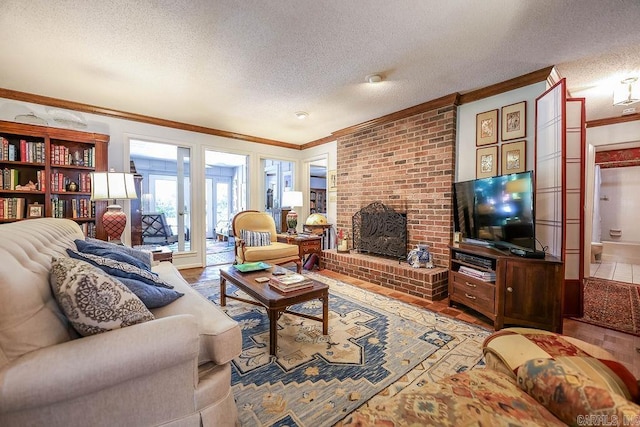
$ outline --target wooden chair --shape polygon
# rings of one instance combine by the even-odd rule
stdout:
[[[299,255],[299,248],[295,245],[278,242],[275,222],[273,218],[270,214],[253,210],[241,211],[233,217],[232,227],[235,243],[235,264],[261,261],[272,264],[281,265],[295,262],[298,274],[302,271],[302,264]],[[251,246],[251,242],[248,242],[243,239],[243,230],[250,232],[270,233],[268,243],[260,246]]]

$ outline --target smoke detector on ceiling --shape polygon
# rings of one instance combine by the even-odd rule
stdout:
[[[371,84],[373,84],[378,83],[382,81],[382,79],[381,75],[377,74],[371,74],[366,76],[365,81]]]

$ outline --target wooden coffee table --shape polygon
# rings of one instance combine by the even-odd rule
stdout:
[[[236,300],[255,305],[263,306],[267,310],[269,321],[269,334],[270,338],[269,351],[270,355],[276,355],[277,347],[277,321],[283,313],[287,313],[322,322],[322,335],[328,335],[328,285],[312,279],[313,287],[290,292],[285,294],[272,289],[268,282],[260,283],[254,280],[259,277],[271,277],[272,271],[275,267],[265,270],[243,273],[231,266],[220,270],[220,305],[225,307],[227,298]],[[310,301],[316,299],[322,300],[323,312],[322,318],[289,310],[288,307],[303,302]],[[227,280],[250,296],[252,300],[226,294],[226,284]]]

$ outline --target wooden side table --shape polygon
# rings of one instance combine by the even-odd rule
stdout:
[[[157,249],[153,250],[152,251],[152,256],[154,261],[159,261],[157,262],[165,261],[172,262],[172,258],[173,252],[167,247],[158,247]]]
[[[299,235],[277,234],[277,241],[283,243],[294,244],[298,246],[299,250],[299,255],[304,264],[306,256],[314,253],[320,258],[322,254],[322,237],[314,235]]]
[[[310,225],[304,224],[303,227],[304,232],[323,237],[322,238],[322,249],[331,249],[332,245],[332,224],[316,224]]]

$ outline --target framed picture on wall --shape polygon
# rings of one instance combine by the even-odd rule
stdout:
[[[476,119],[476,146],[480,146],[494,144],[498,142],[498,109],[477,114]]]
[[[501,163],[503,175],[513,173],[524,172],[526,168],[526,140],[502,144],[501,150],[502,152],[502,159]]]
[[[328,191],[337,191],[337,171],[335,170],[330,170],[328,173]]]
[[[526,100],[518,103],[502,107],[501,122],[502,123],[501,140],[504,141],[520,138],[526,138]]]
[[[478,148],[476,154],[476,178],[483,178],[497,176],[498,172],[498,146],[491,146],[493,147]]]

